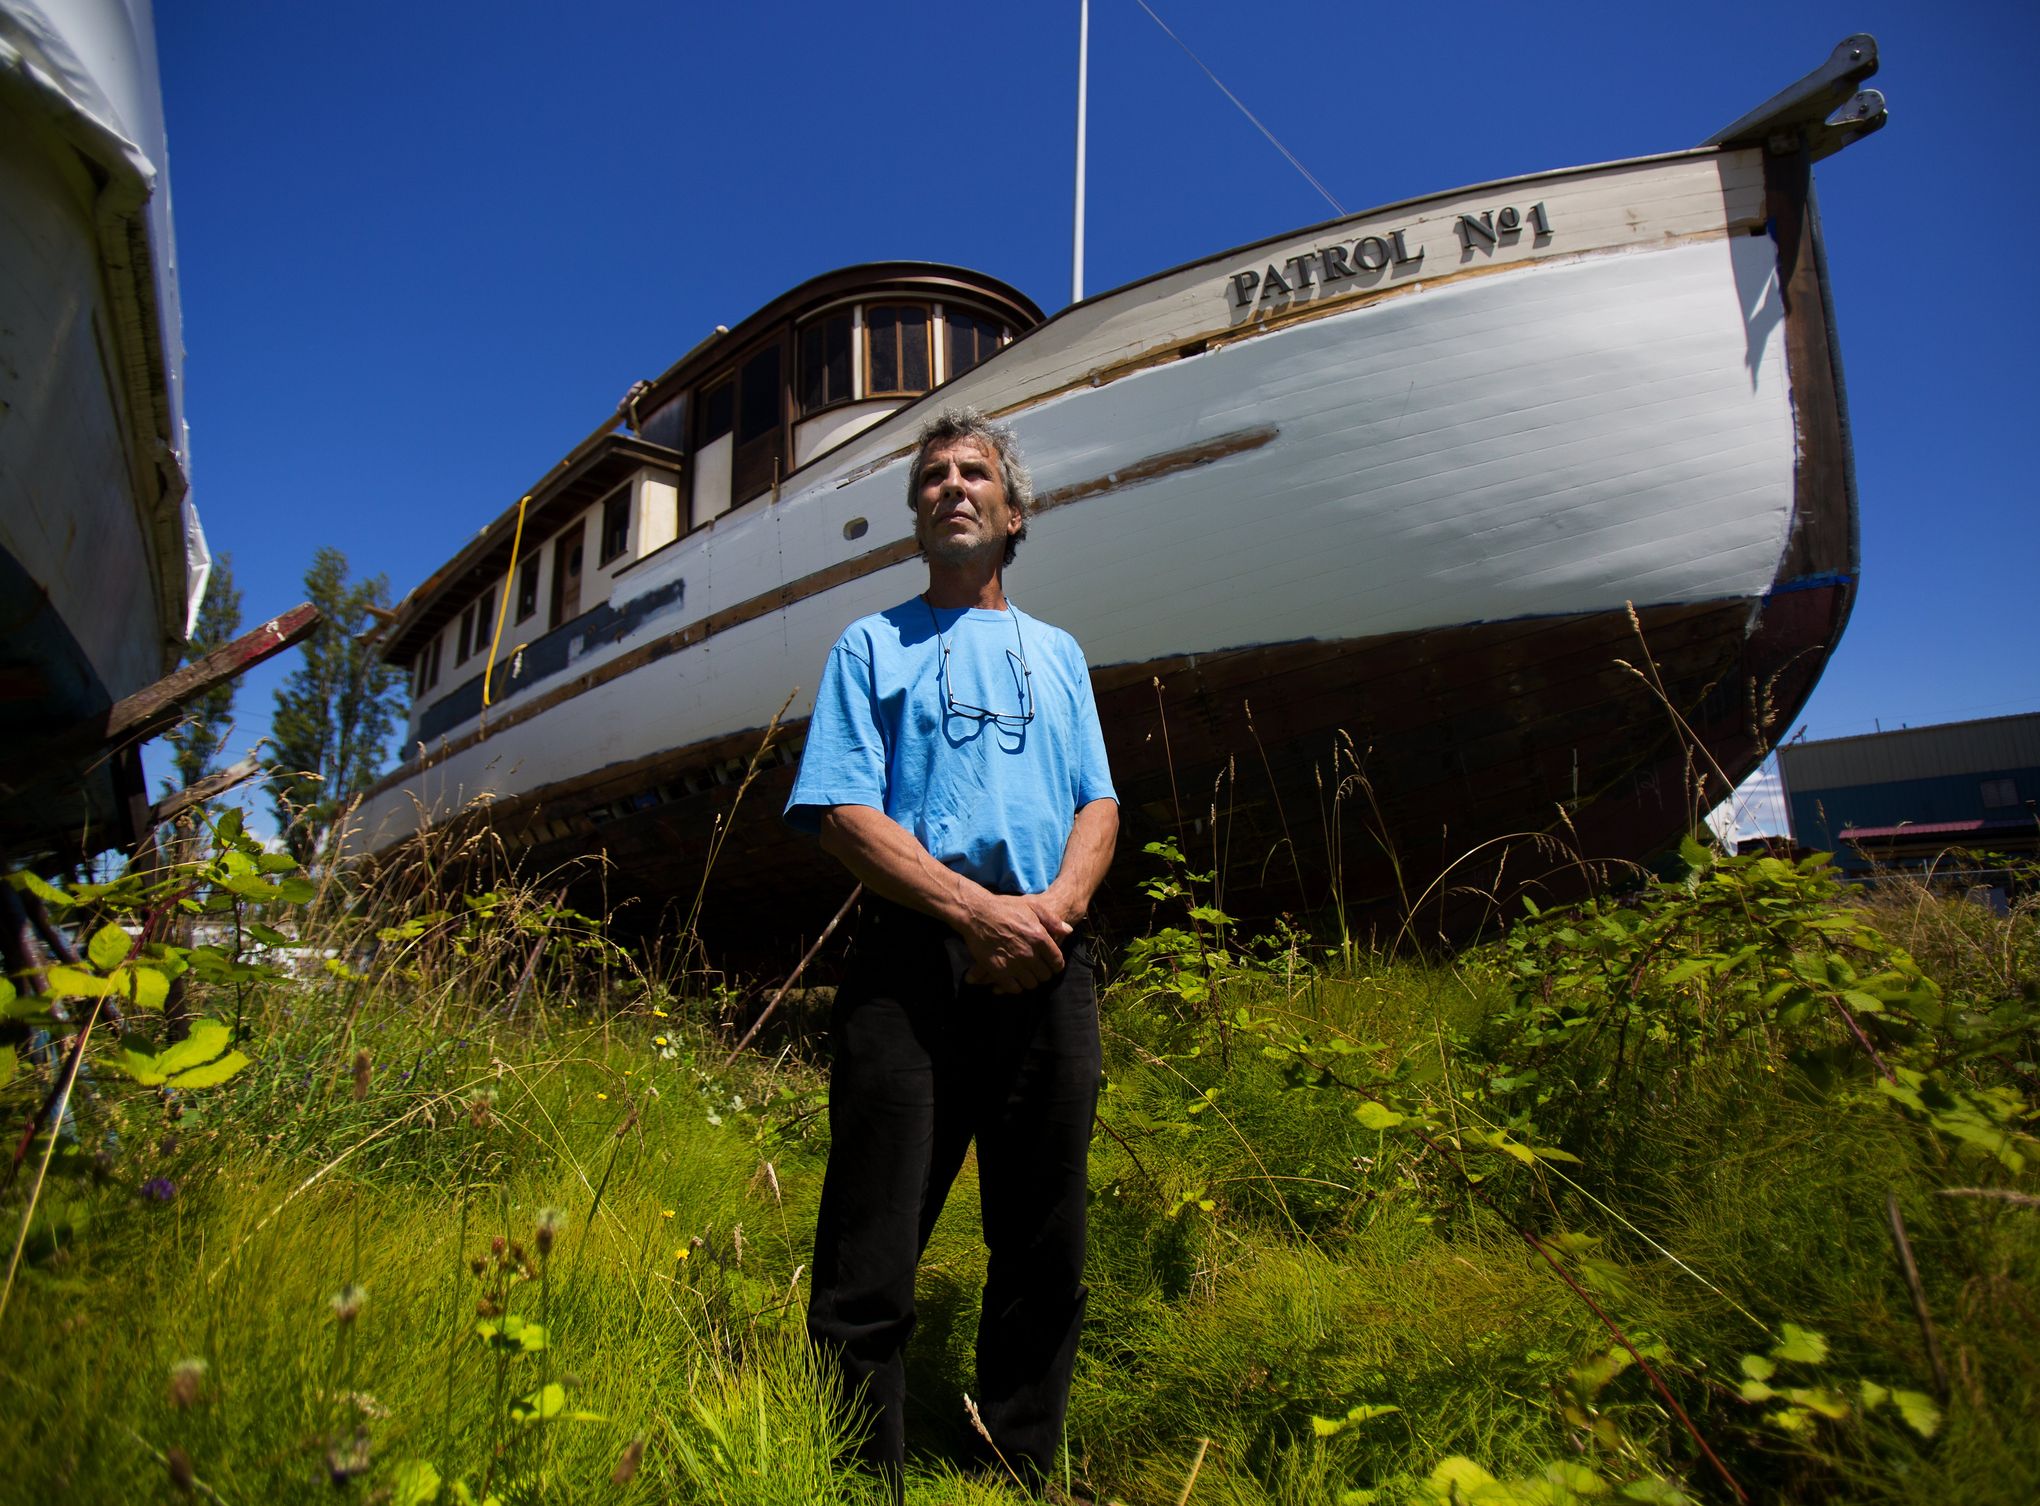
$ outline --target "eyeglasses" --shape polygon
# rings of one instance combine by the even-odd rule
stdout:
[[[1032,722],[1035,713],[1031,690],[1031,671],[1024,656],[1024,640],[1021,635],[1018,610],[1009,610],[1015,631],[1017,650],[1006,650],[1006,657],[1017,669],[1017,679],[1021,691],[1022,709],[1015,712],[1002,712],[960,702],[955,698],[953,684],[949,671],[950,649],[944,638],[933,606],[924,599],[934,625],[941,653],[939,674],[944,693],[947,714],[961,719],[988,722],[1002,730],[1017,730]]]

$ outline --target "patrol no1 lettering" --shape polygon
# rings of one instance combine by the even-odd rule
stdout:
[[[1341,281],[1389,270],[1399,275],[1415,269],[1426,254],[1421,246],[1412,251],[1407,242],[1407,231],[1399,229],[1382,236],[1362,236],[1349,245],[1342,243],[1292,257],[1278,265],[1271,262],[1262,273],[1247,269],[1231,276],[1234,299],[1243,308],[1263,299],[1310,295],[1314,278],[1319,289],[1330,291]]]

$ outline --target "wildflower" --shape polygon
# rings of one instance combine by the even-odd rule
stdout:
[[[660,1035],[654,1037],[654,1044],[661,1047],[667,1046],[669,1044],[667,1036]]]
[[[176,1363],[171,1369],[167,1400],[178,1410],[188,1409],[203,1399],[203,1385],[206,1362],[198,1358],[187,1358]]]
[[[597,1101],[607,1101],[608,1095],[603,1092],[598,1092],[594,1095]]]
[[[680,1247],[675,1250],[674,1257],[675,1262],[679,1263],[687,1261],[691,1256],[691,1247]]]
[[[663,1019],[669,1017],[666,1011],[654,1008],[651,1012],[655,1017]]]
[[[507,1242],[504,1236],[498,1235],[491,1239],[491,1254],[500,1261],[507,1249]]]
[[[485,1257],[477,1256],[470,1259],[470,1267],[473,1274],[478,1278],[484,1274],[486,1267]]]
[[[676,1210],[669,1208],[662,1211],[662,1218],[669,1220],[673,1219],[676,1215]]]
[[[366,1097],[371,1081],[371,1056],[365,1047],[355,1053],[352,1068],[352,1098],[358,1102]]]
[[[565,1214],[557,1208],[548,1207],[538,1210],[534,1241],[538,1255],[542,1260],[550,1255],[558,1230],[564,1220]]]
[[[328,1300],[336,1322],[344,1326],[353,1323],[365,1305],[367,1294],[364,1288],[354,1283],[350,1283]]]
[[[167,1203],[175,1199],[177,1192],[176,1184],[170,1178],[156,1177],[145,1181],[140,1188],[141,1195],[147,1199],[163,1203]]]
[[[330,1479],[335,1486],[344,1486],[355,1476],[367,1472],[371,1463],[369,1431],[364,1427],[357,1427],[351,1437],[344,1441],[337,1440],[328,1447],[326,1459]]]
[[[612,1484],[621,1485],[629,1483],[634,1477],[640,1464],[645,1444],[644,1438],[636,1438],[629,1443],[618,1460],[611,1477]]]

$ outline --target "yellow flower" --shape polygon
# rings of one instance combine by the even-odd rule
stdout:
[[[654,1009],[650,1012],[657,1018],[668,1018],[668,1012],[658,1009]]]
[[[654,1044],[662,1047],[668,1045],[668,1038],[662,1035],[654,1037]]]
[[[601,1092],[597,1092],[594,1097],[599,1101],[606,1101],[608,1096],[606,1093]]]
[[[691,1252],[686,1246],[676,1249],[674,1257],[676,1262],[684,1262],[688,1260]]]
[[[662,1217],[669,1220],[675,1217],[675,1210],[669,1208],[662,1211]]]

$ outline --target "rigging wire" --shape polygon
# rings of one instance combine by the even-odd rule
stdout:
[[[1134,1],[1155,23],[1205,74],[1211,81],[1333,208],[1341,218],[1348,213],[1332,194],[1270,130],[1217,76],[1213,71],[1162,19],[1145,0]]]

